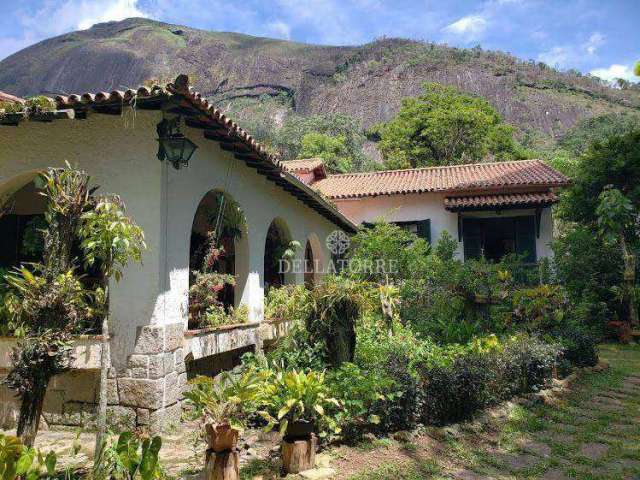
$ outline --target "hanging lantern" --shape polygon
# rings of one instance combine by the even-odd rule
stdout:
[[[197,145],[183,135],[179,130],[180,116],[170,119],[164,118],[157,126],[159,148],[157,156],[160,161],[166,160],[170,162],[176,170],[182,167],[187,167],[190,159],[197,148]]]

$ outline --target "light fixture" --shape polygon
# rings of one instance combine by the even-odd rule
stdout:
[[[180,132],[180,116],[176,116],[172,118],[165,118],[157,125],[157,129],[159,146],[157,157],[160,161],[166,160],[170,162],[176,170],[183,167],[187,167],[190,159],[198,146]]]

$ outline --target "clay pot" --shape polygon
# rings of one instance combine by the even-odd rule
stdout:
[[[206,439],[209,449],[217,453],[235,449],[237,446],[240,432],[227,423],[223,423],[219,424],[215,423],[206,423],[205,425]]]
[[[285,438],[290,439],[305,439],[309,438],[314,431],[315,427],[315,422],[312,422],[304,420],[298,420],[300,421],[290,422],[288,425],[285,434]]]

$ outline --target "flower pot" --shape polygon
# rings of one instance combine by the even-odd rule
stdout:
[[[478,304],[484,304],[488,303],[488,297],[487,295],[479,294],[475,294],[474,301]]]
[[[304,439],[309,438],[315,429],[315,422],[303,420],[298,420],[300,421],[290,422],[288,425],[285,434],[285,438],[293,440],[294,439]]]
[[[205,425],[206,439],[209,449],[217,453],[235,449],[237,446],[240,432],[227,423],[218,424],[216,423],[206,423]]]
[[[24,113],[18,112],[20,113],[0,113],[0,125],[17,126],[24,118]]]

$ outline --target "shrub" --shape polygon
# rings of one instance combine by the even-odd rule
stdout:
[[[517,322],[528,331],[537,332],[549,331],[559,325],[564,319],[567,303],[565,291],[561,286],[544,284],[536,287],[520,289],[514,292],[513,299],[514,316]]]
[[[161,438],[157,436],[150,438],[130,432],[123,432],[118,436],[117,440],[113,439],[103,442],[94,463],[92,478],[96,480],[108,480],[112,479],[133,480],[138,478],[142,480],[154,480],[164,478],[164,473],[159,462],[159,454],[162,442]]]
[[[338,369],[328,373],[327,380],[331,393],[342,404],[342,409],[336,413],[336,420],[342,431],[342,438],[349,440],[355,439],[367,432],[380,429],[381,419],[386,417],[388,413],[386,406],[395,401],[403,394],[397,390],[395,381],[387,374],[376,369],[363,369],[352,363],[344,363]]]
[[[265,317],[269,320],[282,320],[294,322],[301,325],[307,318],[311,310],[310,293],[303,285],[287,285],[277,288],[270,288],[265,299]]]
[[[572,366],[581,367],[586,367],[595,366],[598,362],[598,336],[592,333],[579,324],[571,324],[555,332],[563,349],[562,357],[565,369]]]
[[[311,292],[311,309],[305,325],[311,337],[324,345],[327,360],[330,365],[338,366],[344,362],[353,361],[356,344],[356,321],[361,314],[362,291],[362,285],[349,279],[337,276],[325,277],[325,281]]]

